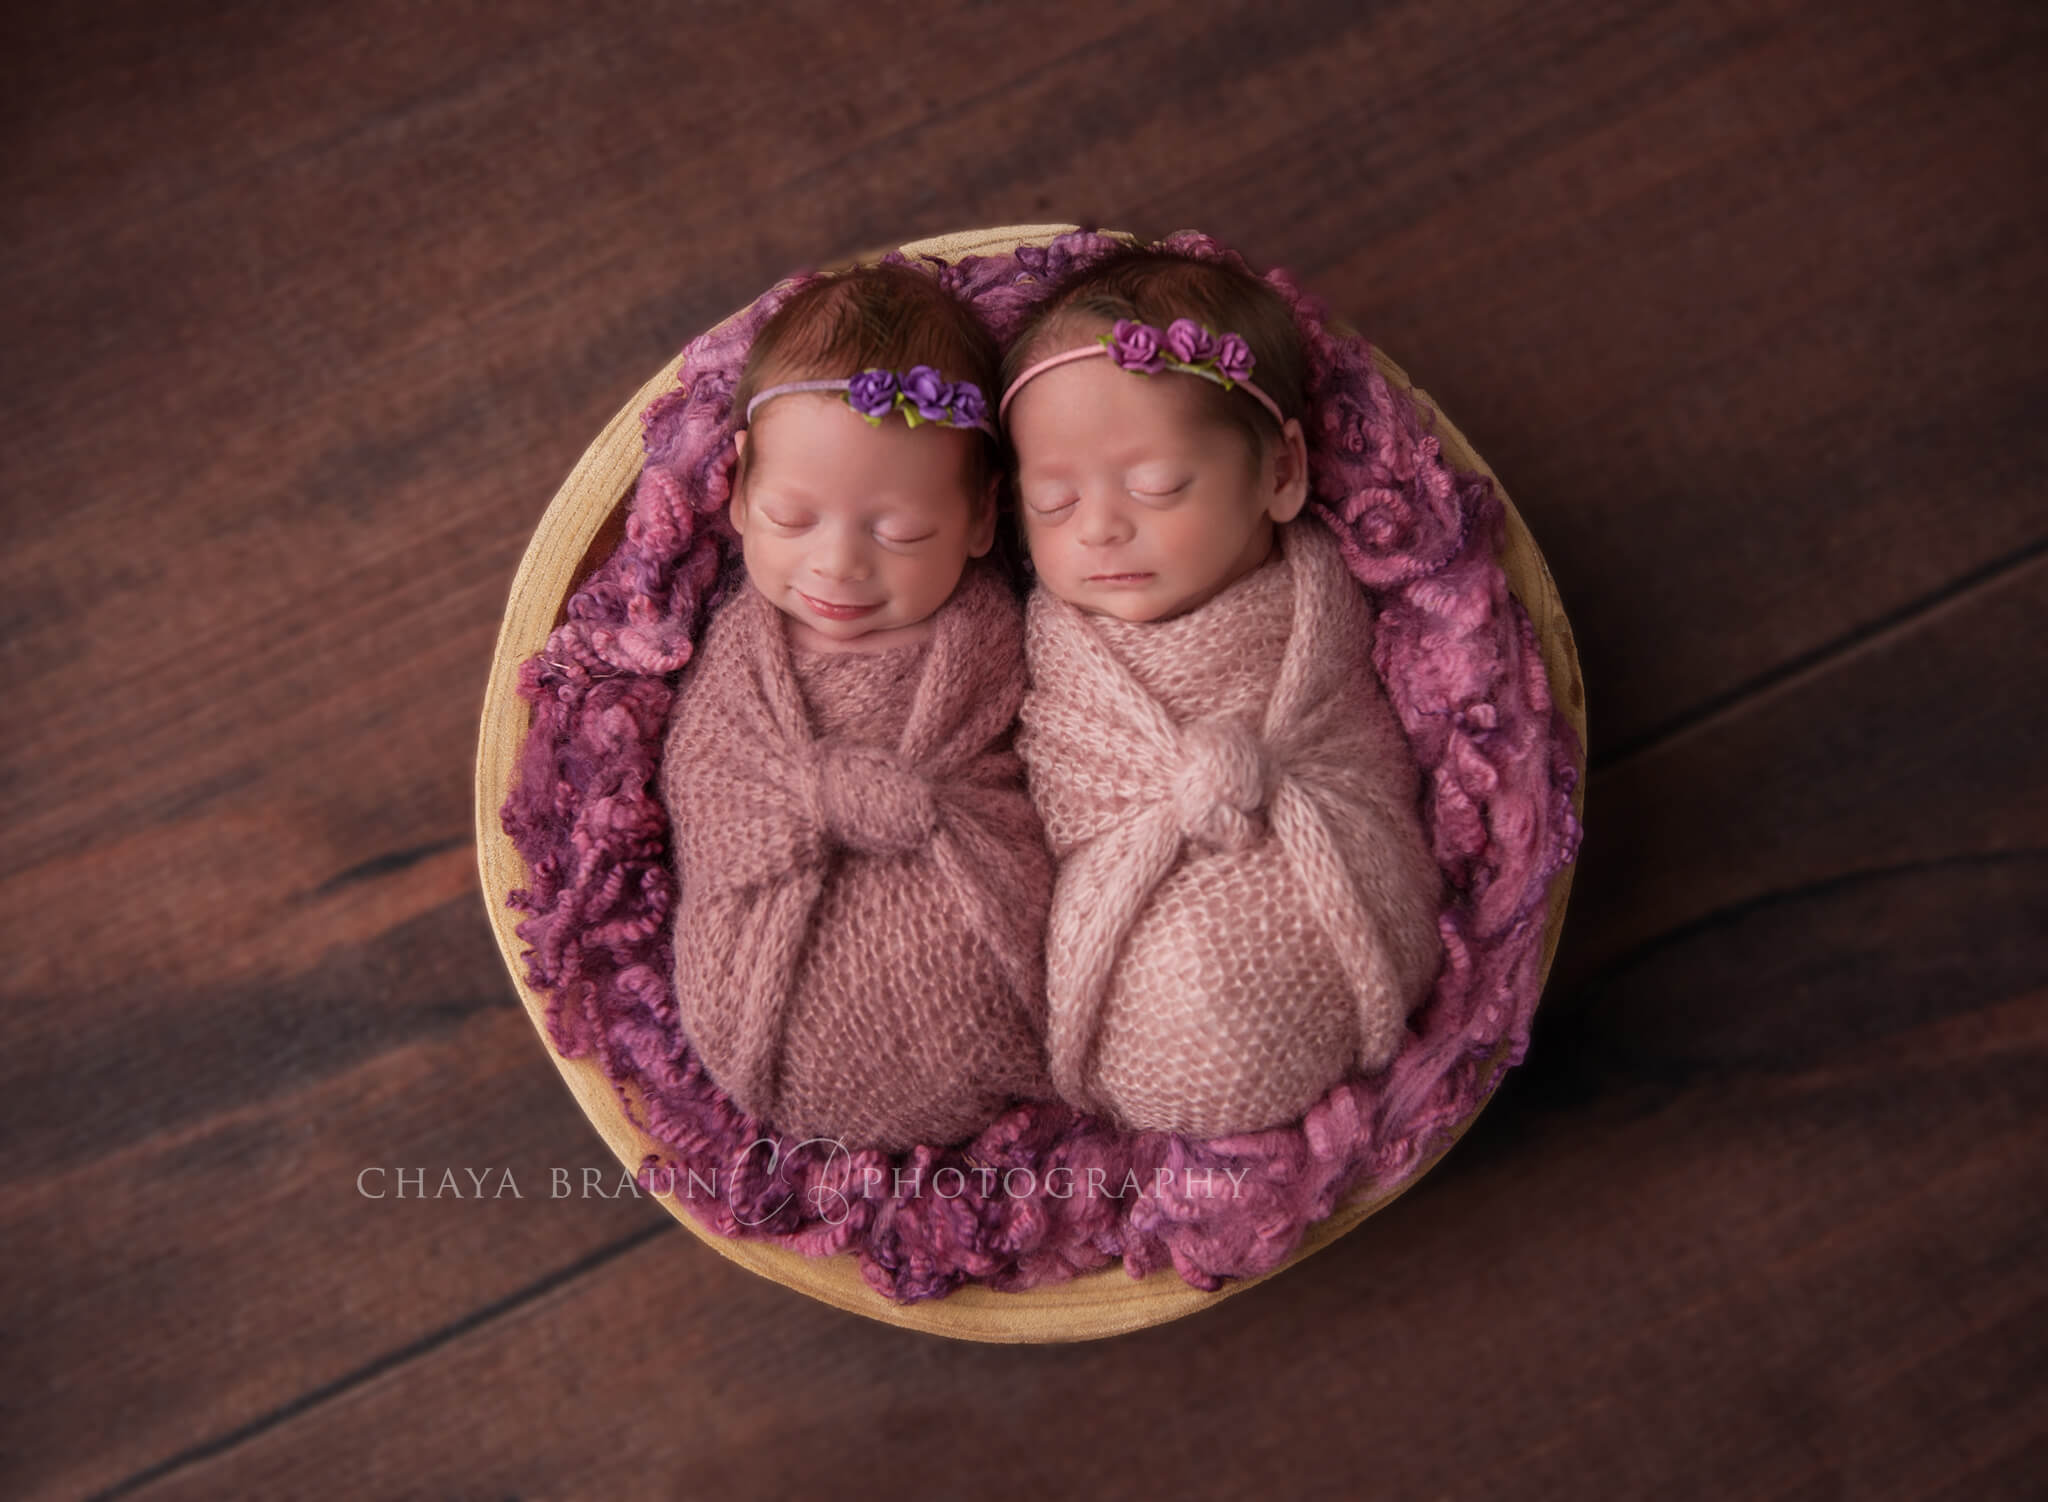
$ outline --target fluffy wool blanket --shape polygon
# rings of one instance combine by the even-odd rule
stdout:
[[[1292,1121],[1348,1071],[1381,1069],[1395,1056],[1439,966],[1442,878],[1421,826],[1417,766],[1371,666],[1371,615],[1326,527],[1305,520],[1282,528],[1275,558],[1191,613],[1155,624],[1088,615],[1040,589],[1031,599],[1027,640],[1032,679],[1018,744],[1060,865],[1048,937],[1048,1047],[1054,1083],[1066,1100],[1132,1128],[1212,1138]]]
[[[893,1150],[958,1140],[980,1129],[1014,1096],[1043,1095],[1041,942],[1051,880],[1050,858],[1009,740],[1024,681],[1021,607],[994,571],[975,565],[937,615],[926,642],[865,653],[791,649],[783,616],[749,583],[719,612],[679,693],[663,756],[662,789],[672,819],[679,892],[674,931],[675,984],[682,1025],[700,1060],[736,1104],[785,1133]]]

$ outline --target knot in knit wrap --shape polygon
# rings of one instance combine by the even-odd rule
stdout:
[[[875,856],[903,855],[925,847],[937,826],[937,809],[929,781],[889,748],[834,741],[815,742],[800,765],[824,848],[836,846]]]
[[[1198,721],[1183,728],[1180,735],[1183,760],[1174,781],[1172,801],[1179,831],[1185,838],[1221,850],[1241,852],[1265,833],[1264,820],[1259,816],[1266,803],[1272,772],[1271,758],[1257,734],[1239,719],[1221,717]]]
[[[1279,555],[1187,615],[1145,624],[1091,616],[1039,589],[1029,603],[1027,639],[1032,678],[1017,744],[1060,865],[1047,934],[1047,1055],[1054,1085],[1069,1102],[1133,1129],[1213,1138],[1295,1120],[1349,1070],[1379,1070],[1399,1051],[1409,1013],[1428,993],[1442,953],[1436,924],[1442,877],[1422,833],[1417,767],[1371,664],[1371,612],[1326,528],[1310,519],[1279,528]]]
[[[1014,1097],[1048,1094],[1041,1056],[1042,941],[1051,883],[1050,856],[1011,743],[1015,713],[1025,691],[1021,611],[1007,585],[985,566],[971,565],[923,642],[861,653],[791,649],[782,615],[748,582],[717,611],[679,689],[662,756],[662,794],[671,816],[678,883],[673,950],[678,1019],[698,1060],[735,1105],[783,1134],[836,1138],[853,1150],[953,1143],[981,1128]]]

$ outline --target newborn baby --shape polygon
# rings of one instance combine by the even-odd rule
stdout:
[[[1048,1048],[1053,1084],[1069,1102],[1133,1128],[1212,1138],[1291,1122],[1347,1072],[1380,1070],[1395,1056],[1439,966],[1441,878],[1421,828],[1416,767],[1371,664],[1371,615],[1327,528],[1300,515],[1309,492],[1302,424],[1305,360],[1289,309],[1273,290],[1233,267],[1136,250],[1091,266],[1054,292],[1012,350],[1002,412],[1016,450],[1021,511],[1038,585],[1027,607],[1031,678],[1018,745],[1060,866],[1047,941]]]
[[[680,687],[664,750],[660,784],[673,824],[679,892],[674,931],[675,988],[682,1026],[699,1060],[737,1105],[785,1133],[889,1150],[957,1141],[987,1124],[1013,1096],[1043,1095],[1041,945],[1052,863],[1010,740],[1024,685],[1021,607],[986,555],[995,535],[995,445],[982,394],[994,371],[994,347],[974,317],[920,270],[867,267],[811,284],[775,314],[755,342],[734,400],[745,413],[730,507],[747,574],[712,621]]]

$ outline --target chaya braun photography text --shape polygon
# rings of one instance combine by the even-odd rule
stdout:
[[[860,1161],[842,1142],[815,1137],[786,1147],[779,1139],[763,1137],[752,1143],[733,1169],[683,1169],[651,1163],[640,1171],[550,1167],[544,1180],[522,1180],[511,1168],[364,1167],[356,1176],[356,1192],[367,1199],[624,1199],[658,1195],[686,1201],[725,1201],[741,1225],[761,1225],[802,1194],[816,1215],[834,1225],[845,1219],[857,1199],[936,1197],[950,1201],[976,1191],[981,1198],[1029,1198],[1042,1193],[1050,1198],[1238,1197],[1249,1169],[1224,1166],[1159,1167],[1143,1176],[1134,1167],[1116,1178],[1100,1167],[1000,1168],[966,1162],[933,1166]]]

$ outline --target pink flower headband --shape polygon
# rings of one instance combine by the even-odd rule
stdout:
[[[843,391],[847,402],[870,426],[878,426],[890,412],[900,411],[911,428],[927,421],[946,426],[977,429],[992,437],[999,436],[987,417],[985,398],[979,386],[972,381],[947,382],[935,368],[919,364],[900,374],[881,368],[868,369],[849,379],[808,380],[773,386],[756,394],[749,403],[744,418],[750,424],[755,411],[765,402],[777,396],[803,392]]]
[[[1132,320],[1117,320],[1111,333],[1099,336],[1093,343],[1058,353],[1025,369],[1008,385],[997,411],[1000,420],[1023,385],[1048,370],[1073,361],[1106,354],[1119,368],[1149,375],[1168,369],[1201,377],[1228,390],[1240,388],[1257,400],[1283,427],[1285,420],[1276,402],[1249,378],[1256,360],[1245,341],[1235,333],[1217,334],[1188,318],[1178,318],[1164,330]]]

